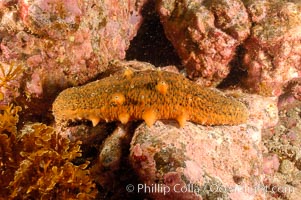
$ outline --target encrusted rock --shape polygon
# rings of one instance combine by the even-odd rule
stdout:
[[[246,104],[250,112],[249,119],[246,124],[235,126],[220,126],[208,127],[189,123],[180,129],[171,121],[157,121],[152,128],[148,128],[144,123],[136,129],[131,145],[130,159],[134,169],[144,184],[151,187],[161,187],[161,192],[154,193],[148,190],[142,191],[157,199],[171,199],[175,198],[182,199],[220,198],[227,199],[243,199],[248,198],[252,199],[261,198],[265,191],[257,188],[263,186],[262,178],[264,173],[262,170],[263,163],[261,136],[261,129],[274,126],[278,122],[277,112],[278,112],[276,99],[262,97],[257,95],[244,94],[237,91],[232,91],[227,95],[235,96]],[[217,188],[221,191],[216,191],[212,188]],[[182,187],[185,192],[179,191]],[[163,192],[165,187],[165,191],[171,189],[167,192]]]
[[[283,199],[298,199],[300,195],[300,171],[301,151],[300,147],[301,139],[301,133],[300,108],[301,102],[295,99],[294,103],[289,103],[283,104],[282,102],[279,112],[279,122],[274,128],[266,128],[263,132],[264,137],[263,141],[265,148],[269,155],[274,155],[272,156],[267,156],[264,159],[265,185],[269,188],[268,195],[275,197],[280,197]]]
[[[131,139],[131,135],[129,130],[129,126],[126,127],[121,125],[116,128],[111,135],[106,138],[100,148],[98,157],[97,161],[91,170],[95,181],[103,187],[107,189],[113,189],[115,183],[118,182],[118,171],[122,168],[121,161],[124,161],[125,155],[123,155],[127,152],[126,148],[129,148],[129,144]]]
[[[177,128],[176,124],[169,122],[159,121],[150,129],[143,123],[136,131],[131,144],[131,148],[130,159],[134,169],[144,184],[145,190],[141,189],[141,193],[146,193],[157,199],[214,199],[218,198],[227,199],[244,199],[248,198],[253,199],[261,197],[261,192],[253,189],[261,184],[261,160],[262,156],[258,147],[247,133],[248,129],[246,125],[234,126],[228,126],[206,127],[189,123],[182,129]],[[156,192],[147,189],[147,185],[152,188],[156,187],[164,188]]]
[[[248,71],[248,75],[244,81],[245,86],[254,92],[264,95],[268,95],[279,96],[282,92],[282,87],[287,81],[300,76],[301,56],[301,5],[293,2],[273,0],[266,1],[256,0],[246,2],[247,8],[253,22],[251,34],[244,44],[246,51],[243,61],[245,69]]]
[[[33,111],[37,109],[41,111],[50,107],[45,104],[46,100],[49,104],[56,93],[64,88],[85,83],[106,70],[109,62],[114,59],[125,59],[125,52],[129,45],[129,41],[134,37],[142,21],[141,10],[145,0],[115,1],[110,1],[106,0],[98,1],[67,1],[49,0],[45,1],[37,0],[32,0],[28,1],[22,0],[1,3],[0,20],[0,61],[9,65],[13,60],[16,65],[22,64],[24,68],[24,75],[20,81],[22,81],[21,87],[15,89],[20,91],[20,95],[18,101],[23,103]],[[12,99],[4,99],[8,104]],[[14,98],[19,97],[17,92]],[[41,99],[40,103],[37,99]],[[7,98],[8,95],[3,95]]]
[[[199,1],[179,0],[165,1],[157,0],[157,9],[167,37],[175,47],[183,63],[187,69],[188,74],[191,78],[199,76],[203,85],[216,85],[228,75],[230,69],[229,64],[235,53],[236,47],[247,38],[249,34],[250,22],[245,8],[240,0],[206,1],[207,2]]]

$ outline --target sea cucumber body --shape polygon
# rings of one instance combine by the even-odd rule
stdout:
[[[232,98],[224,96],[221,92],[202,87],[198,85],[178,74],[162,71],[148,70],[146,71],[134,72],[130,71],[120,75],[108,77],[88,84],[83,86],[70,88],[65,90],[59,94],[53,105],[53,113],[57,122],[69,120],[84,119],[91,120],[94,126],[100,121],[120,121],[125,124],[130,120],[144,119],[150,127],[157,119],[176,119],[182,127],[187,120],[200,124],[207,125],[234,125],[246,122],[248,115],[248,110],[244,104]]]

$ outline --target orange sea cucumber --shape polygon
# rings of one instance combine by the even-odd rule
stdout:
[[[53,113],[57,122],[80,119],[91,120],[94,127],[101,121],[121,121],[124,125],[130,120],[143,119],[148,126],[152,126],[157,119],[176,119],[182,128],[187,120],[200,124],[207,125],[234,125],[246,122],[248,115],[248,110],[244,104],[232,98],[224,96],[221,92],[199,86],[181,75],[170,72],[153,70],[145,70],[147,71],[134,72],[124,71],[126,73],[109,77],[78,87],[69,88],[60,93],[53,104]]]

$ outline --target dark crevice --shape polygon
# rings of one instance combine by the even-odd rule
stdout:
[[[242,64],[243,56],[245,53],[245,49],[241,46],[239,46],[236,51],[236,55],[232,60],[229,65],[231,66],[231,68],[230,72],[226,78],[218,85],[218,88],[223,89],[231,87],[231,86],[234,87],[240,83],[242,78],[247,76],[247,71],[243,69]]]
[[[130,46],[126,53],[126,60],[135,60],[148,62],[158,67],[162,66],[171,65],[180,65],[181,63],[176,51],[168,39],[165,37],[164,30],[159,17],[156,13],[154,3],[150,2],[143,9],[142,13],[144,20],[135,38],[131,42]]]

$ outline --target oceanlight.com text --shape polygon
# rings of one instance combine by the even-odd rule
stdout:
[[[254,187],[247,187],[236,185],[238,186],[230,187],[225,187],[219,184],[209,184],[205,186],[201,187],[195,184],[189,184],[185,185],[181,184],[176,184],[172,186],[168,186],[164,184],[153,184],[149,185],[145,184],[139,184],[135,185],[131,184],[126,185],[126,189],[128,192],[147,193],[151,194],[152,193],[160,193],[164,195],[165,195],[171,192],[174,193],[184,193],[191,192],[199,194],[203,193],[205,191],[212,193],[232,193],[236,192],[255,193],[261,192],[266,193],[266,192],[273,193],[291,193],[295,190],[291,187],[285,186],[280,187],[278,186],[270,187],[262,185],[261,185]]]

